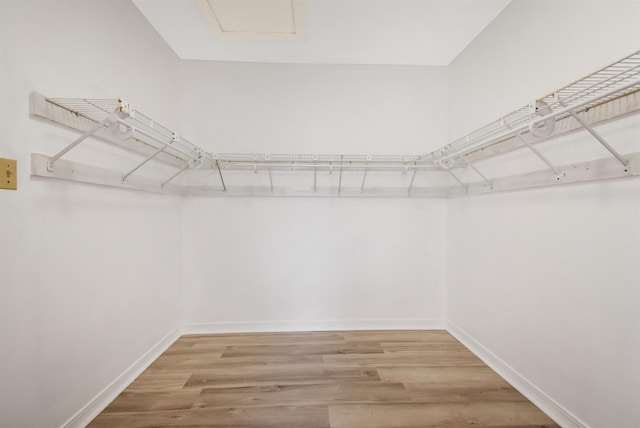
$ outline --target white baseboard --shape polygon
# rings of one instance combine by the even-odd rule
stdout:
[[[458,340],[475,354],[492,369],[500,375],[516,389],[557,423],[564,428],[590,428],[587,424],[582,421],[545,393],[510,366],[499,358],[464,331],[449,321],[447,330]]]
[[[278,321],[256,322],[232,322],[210,323],[192,323],[183,325],[183,334],[206,334],[229,333],[258,332],[281,332],[304,331],[330,331],[353,330],[444,330],[447,326],[446,320],[442,319],[394,319],[386,320],[337,320],[315,321]]]
[[[88,424],[105,408],[154,361],[174,342],[180,337],[180,328],[174,328],[119,376],[110,384],[91,400],[65,423],[60,427],[67,428],[83,428]]]

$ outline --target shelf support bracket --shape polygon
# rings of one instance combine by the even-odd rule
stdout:
[[[270,183],[270,190],[272,194],[274,190],[272,175],[271,167],[269,165],[268,170],[269,177]]]
[[[179,175],[183,172],[189,167],[189,163],[187,162],[183,168],[178,171],[173,175],[165,181],[161,183],[161,187],[163,187]]]
[[[114,118],[115,111],[112,113],[103,120],[80,136],[70,144],[66,147],[50,158],[47,164],[47,171],[53,171],[54,163],[60,158],[82,142],[87,138],[92,135],[104,126],[109,122],[111,122]]]
[[[228,191],[227,190],[226,186],[218,160],[216,159],[215,163],[223,189],[224,192]]]
[[[548,158],[543,155],[535,146],[530,143],[522,136],[520,132],[514,131],[513,133],[517,139],[527,147],[548,166],[552,170],[555,175],[556,181],[561,181],[563,176],[562,172],[557,169],[554,164],[549,161]],[[505,123],[505,126],[509,129],[513,129],[510,125]]]
[[[407,192],[408,197],[411,193],[415,178],[417,171],[417,169],[414,169],[409,185]]]
[[[467,188],[467,184],[465,183],[449,169],[446,169],[447,172],[462,186],[466,189]]]
[[[338,194],[340,197],[341,193],[342,173],[343,171],[342,167],[343,161],[343,155],[341,155],[340,158],[340,162],[339,179],[339,183]]]
[[[366,167],[365,165],[364,172],[364,173],[361,185],[360,193],[363,193],[366,179],[367,175],[368,167],[367,169],[368,164],[368,162]]]
[[[599,134],[593,128],[583,120],[577,114],[573,109],[569,109],[568,111],[575,120],[579,123],[599,142],[625,167],[625,172],[628,172],[629,168],[629,162],[622,156]],[[559,102],[563,107],[567,108],[567,104],[563,100],[559,100]]]
[[[490,180],[482,173],[471,163],[464,159],[465,164],[471,168],[475,173],[481,177],[488,187],[493,188],[493,186]]]
[[[169,146],[163,146],[156,151],[135,167],[125,174],[122,178],[122,182],[124,182],[127,178],[141,167],[161,153]],[[176,141],[177,137],[174,132],[174,134],[172,139],[172,143]]]

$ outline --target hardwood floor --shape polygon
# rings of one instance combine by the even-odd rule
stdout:
[[[101,413],[89,427],[147,427],[170,426],[203,427],[486,427],[557,427],[555,423],[445,331],[350,331],[332,332],[197,335],[181,337]]]

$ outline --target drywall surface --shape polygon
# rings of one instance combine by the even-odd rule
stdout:
[[[51,180],[31,179],[29,173],[31,152],[52,154],[75,139],[79,134],[29,117],[28,97],[31,90],[55,97],[127,98],[144,112],[166,124],[172,123],[172,105],[164,99],[175,96],[178,68],[177,59],[130,2],[42,1],[1,1],[0,6],[0,104],[2,123],[0,134],[0,156],[18,160],[18,191],[0,191],[0,427],[46,427],[61,426],[179,324],[180,280],[180,207],[178,199]],[[69,153],[69,158],[78,160],[108,158],[112,155],[104,143],[88,142],[89,151],[82,147]]]
[[[451,200],[448,207],[448,277],[447,300],[449,321],[556,403],[568,421],[595,427],[613,426],[626,427],[639,426],[640,340],[640,180],[619,181]],[[530,101],[637,50],[640,42],[640,2],[529,2],[514,0],[450,66],[450,136],[458,137]],[[559,166],[570,156],[591,159],[609,154],[590,136],[583,132],[539,147]],[[638,150],[638,115],[597,128],[622,153]],[[492,161],[480,166],[492,177],[519,167],[545,166],[527,151],[505,156],[507,165]]]
[[[198,145],[211,152],[252,153],[383,154],[423,154],[442,146],[447,143],[447,122],[448,80],[447,67],[408,66],[372,66],[272,64],[183,61],[181,65],[182,103],[184,132]]]
[[[373,199],[275,199],[243,198],[219,199],[194,198],[186,201],[184,220],[184,280],[187,288],[185,322],[188,331],[290,330],[311,329],[379,328],[443,328],[445,315],[445,200]]]

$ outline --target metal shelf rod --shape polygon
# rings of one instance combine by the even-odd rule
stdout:
[[[51,170],[53,165],[56,161],[78,145],[87,138],[92,135],[105,125],[112,120],[115,113],[115,111],[112,113],[96,125],[89,130],[84,133],[66,147],[50,158],[48,165]]]
[[[414,182],[417,171],[418,170],[414,170],[411,178],[409,186],[407,191],[407,195],[411,195],[410,194],[413,187]]]
[[[155,152],[149,156],[143,161],[136,166],[128,172],[122,177],[122,181],[124,182],[127,178],[141,167],[154,158],[166,149],[166,146],[160,148]]]
[[[465,159],[465,164],[469,166],[477,175],[481,177],[484,182],[489,186],[491,186],[491,183],[486,176],[477,169],[473,164],[469,162]]]
[[[180,174],[186,170],[189,166],[189,165],[187,162],[186,164],[183,168],[179,170],[173,175],[165,181],[161,183],[161,187],[163,187],[175,178]]]
[[[346,170],[383,169],[426,169],[437,170],[438,168],[428,164],[415,164],[415,162],[411,162],[406,164],[381,164],[369,163],[369,165],[347,164],[339,166],[328,164],[291,164],[255,163],[235,163],[227,161],[222,161],[223,168],[227,164],[230,168],[234,167],[247,169],[262,168],[278,168],[285,169],[297,168],[295,169],[306,168],[310,170],[321,168],[322,169],[326,169],[341,168]]]
[[[449,169],[446,169],[446,173],[447,172],[459,183],[464,187],[466,186],[466,183],[465,183]]]
[[[226,185],[224,180],[220,166],[217,160],[215,162],[216,166],[219,176],[223,189],[223,191],[227,191]]]
[[[368,169],[365,167],[362,181],[361,185],[361,189],[360,190],[362,194],[364,190],[365,183],[367,176]]]
[[[514,134],[520,142],[524,144],[527,147],[539,158],[559,177],[561,176],[561,172],[549,161],[547,157],[546,157],[534,146],[530,143],[522,136],[520,132],[515,132]]]
[[[595,138],[626,168],[628,168],[629,164],[627,160],[623,157],[599,134],[588,124],[582,120],[572,108],[569,112],[573,118],[577,121]]]

